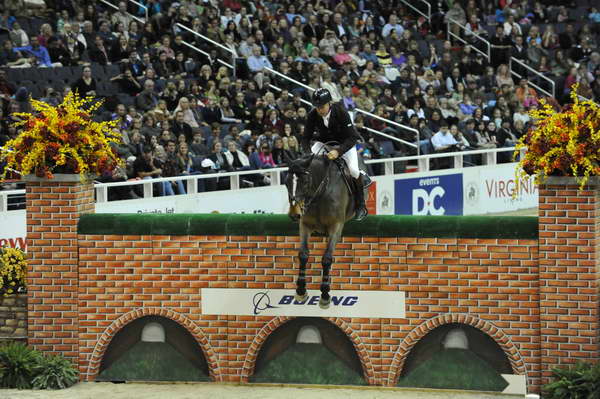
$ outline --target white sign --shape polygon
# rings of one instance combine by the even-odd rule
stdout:
[[[328,309],[319,308],[320,291],[308,291],[308,299],[303,302],[299,302],[294,299],[294,289],[238,289],[216,288],[203,288],[201,292],[202,300],[202,315],[238,315],[261,316],[303,316],[326,317],[353,317],[376,318],[405,318],[405,293],[398,291],[331,291],[331,303]]]
[[[95,209],[96,213],[130,213],[147,214],[145,213],[159,214],[182,213],[182,207],[179,200],[175,197],[158,197],[154,198],[130,200],[104,202],[95,204]],[[191,200],[189,197],[187,201]]]
[[[522,179],[519,183],[518,195],[512,197],[517,189],[517,183],[515,177],[515,163],[476,168],[467,168],[463,169],[464,197],[464,203],[465,215],[471,215],[504,212],[522,209],[534,208],[538,206],[538,189],[533,178]]]
[[[17,247],[23,250],[26,250],[26,210],[15,210],[13,211],[0,212],[0,246]]]
[[[262,214],[287,214],[289,206],[287,190],[285,186],[281,185],[279,186],[270,186],[246,189],[235,191],[219,191],[204,193],[200,195],[196,198],[194,213],[239,213]]]
[[[287,192],[285,186],[268,186],[256,188],[250,188],[237,191],[220,191],[201,193],[193,195],[185,195],[167,196],[144,199],[113,201],[94,204],[96,213],[156,213],[160,214],[179,213],[242,213],[285,214],[288,210]]]

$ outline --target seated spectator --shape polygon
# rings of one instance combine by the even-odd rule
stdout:
[[[15,21],[9,29],[9,33],[10,41],[17,47],[29,46],[29,38],[27,34],[21,27],[19,22]]]
[[[136,97],[135,102],[137,108],[142,111],[145,112],[152,110],[156,106],[158,102],[158,98],[154,90],[154,81],[150,79],[144,80],[144,88],[142,92]]]
[[[78,93],[82,97],[88,96],[92,96],[96,95],[96,80],[92,76],[92,72],[91,67],[87,66],[83,68],[82,76],[72,84],[72,90]]]
[[[89,57],[91,61],[103,65],[107,65],[111,63],[108,50],[107,50],[104,39],[100,35],[96,35],[92,44],[89,46],[88,51]]]
[[[162,168],[162,177],[172,177],[179,176],[183,173],[182,165],[179,163],[177,155],[177,146],[175,141],[169,140],[166,147],[166,158]],[[181,179],[176,181],[169,181],[163,182],[165,195],[175,195],[174,189],[177,189],[178,194],[185,194],[185,188]]]
[[[142,156],[136,158],[133,167],[133,171],[134,177],[137,177],[141,179],[149,179],[161,177],[162,171],[160,163],[154,159],[152,148],[149,146],[144,146]],[[155,192],[156,190],[159,196],[164,196],[164,185],[160,183],[154,185]]]
[[[273,68],[271,63],[265,55],[261,55],[261,48],[258,46],[254,46],[252,51],[253,55],[247,58],[247,66],[254,76],[254,78],[260,90],[263,88],[264,70],[266,68]]]
[[[63,66],[58,63],[53,64],[50,58],[48,51],[45,47],[40,45],[37,37],[32,37],[30,41],[30,45],[27,45],[19,47],[14,47],[12,52],[21,52],[25,55],[29,56],[29,63],[33,66],[49,67],[56,66]]]
[[[110,81],[117,83],[120,91],[133,97],[142,91],[142,87],[140,83],[136,80],[132,73],[131,69],[125,69],[124,72],[111,78]]]
[[[260,152],[258,153],[258,157],[260,161],[260,169],[262,169],[276,167],[276,165],[273,159],[271,152],[271,147],[266,143],[262,143],[260,147]]]
[[[449,132],[448,125],[444,122],[443,122],[438,132],[434,134],[431,140],[433,147],[436,152],[448,152],[452,150],[456,150],[458,146],[457,142],[453,135]]]

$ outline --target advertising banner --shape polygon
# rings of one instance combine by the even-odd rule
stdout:
[[[287,191],[284,186],[268,186],[236,191],[220,191],[201,193],[193,195],[181,195],[143,199],[116,201],[97,203],[95,208],[97,213],[216,213],[249,213],[280,214],[287,213],[288,209]]]
[[[26,210],[15,210],[0,213],[0,237],[0,246],[6,246],[26,250]]]
[[[203,288],[201,292],[202,300],[202,315],[236,315],[259,316],[304,316],[327,317],[357,317],[380,318],[405,318],[405,293],[398,291],[336,291],[331,293],[331,303],[328,309],[321,309],[319,305],[320,291],[308,290],[308,299],[303,302],[299,302],[294,299],[294,290],[288,289],[239,289],[217,288]]]
[[[395,214],[412,215],[463,215],[463,176],[460,172],[455,174],[437,175],[408,179],[397,179],[394,184],[395,204]]]
[[[487,167],[473,168],[463,168],[464,191],[465,195],[464,202],[465,215],[473,215],[489,213],[495,213],[534,208],[538,206],[538,189],[532,178],[520,179],[517,193],[517,182],[515,178],[515,164],[500,164]]]

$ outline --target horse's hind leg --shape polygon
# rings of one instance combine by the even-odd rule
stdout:
[[[304,302],[307,298],[306,285],[306,267],[309,257],[308,242],[310,238],[311,232],[309,228],[307,228],[301,221],[300,226],[301,247],[299,253],[300,267],[297,282],[296,294],[295,299],[300,302]]]
[[[329,238],[327,247],[322,259],[322,280],[320,288],[321,292],[321,297],[319,302],[319,306],[324,309],[328,308],[332,299],[329,294],[330,290],[330,270],[333,259],[333,253],[342,233],[343,223],[338,223],[329,229],[328,236]]]

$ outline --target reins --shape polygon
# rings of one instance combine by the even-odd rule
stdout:
[[[318,199],[324,190],[327,185],[329,181],[330,176],[329,170],[331,166],[336,161],[331,161],[327,159],[325,154],[324,157],[328,160],[328,164],[325,170],[325,176],[315,191],[305,202],[304,209],[308,210],[316,199]],[[316,154],[312,153],[309,160],[307,169],[308,177],[308,186],[312,188],[312,175],[309,170],[310,170],[310,166]],[[296,203],[295,191],[291,196],[292,203]],[[322,148],[323,148],[330,143],[324,143]],[[287,191],[290,192],[290,190]]]

